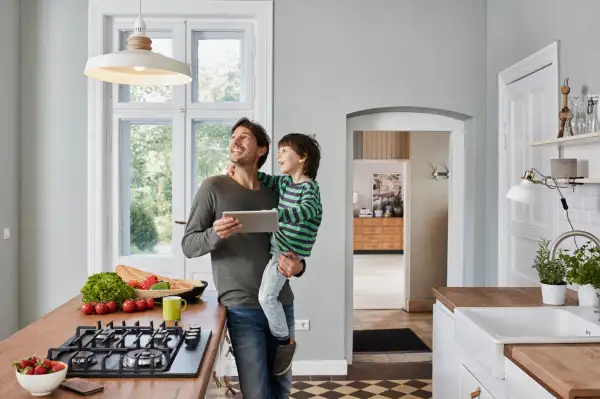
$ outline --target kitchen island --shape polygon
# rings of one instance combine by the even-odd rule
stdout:
[[[156,304],[155,309],[132,313],[117,312],[103,315],[84,315],[80,312],[81,296],[76,296],[53,311],[25,327],[0,343],[0,397],[15,399],[33,397],[22,388],[17,381],[11,362],[31,356],[46,357],[48,349],[58,347],[75,333],[77,326],[95,326],[98,320],[104,325],[114,320],[115,326],[125,320],[129,325],[138,320],[142,326],[152,321],[158,326],[162,321],[162,307]],[[190,303],[182,315],[182,326],[200,325],[204,331],[212,329],[212,335],[207,345],[198,376],[193,378],[83,378],[91,381],[100,383],[105,387],[103,392],[89,396],[93,398],[130,399],[134,398],[189,399],[205,398],[208,386],[211,382],[214,367],[224,335],[226,316],[225,308],[218,304],[216,293],[204,293],[198,303]],[[48,398],[81,398],[82,396],[58,387]]]

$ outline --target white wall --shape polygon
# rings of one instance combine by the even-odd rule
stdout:
[[[559,82],[563,82],[566,77],[570,78],[571,95],[580,95],[584,91],[600,94],[600,52],[594,50],[598,47],[597,23],[600,12],[600,3],[596,0],[579,0],[575,2],[567,0],[488,0],[487,11],[487,75],[488,133],[489,139],[486,155],[489,180],[487,189],[489,194],[487,207],[489,211],[486,222],[489,227],[488,242],[489,251],[487,262],[490,266],[489,278],[497,277],[497,203],[498,199],[497,174],[498,170],[497,161],[498,142],[497,137],[498,115],[498,102],[497,75],[502,70],[553,42],[559,39]],[[574,194],[569,190],[564,190],[569,204],[571,218],[575,228],[587,230],[600,236],[600,185],[578,188]],[[566,149],[564,155],[590,160],[599,158],[600,144],[590,146]],[[564,231],[569,228],[564,219],[564,211],[558,217],[562,220],[559,230]],[[589,172],[600,178],[600,165]],[[548,190],[546,194],[558,198],[556,192]],[[548,139],[555,137],[556,132],[547,132]],[[568,240],[565,247],[574,241]],[[560,104],[556,104],[558,114]]]
[[[78,293],[87,275],[86,257],[87,123],[87,81],[83,73],[87,55],[87,0],[22,0],[21,49],[21,146],[20,150],[21,198],[20,285],[21,324],[26,324],[46,313]]]
[[[19,0],[1,0],[0,5],[0,53],[3,57],[0,61],[0,75],[2,79],[2,87],[0,91],[0,120],[2,124],[0,131],[0,270],[3,274],[0,283],[0,340],[4,339],[17,330],[18,326],[18,220],[19,216],[18,169],[19,103],[19,12]],[[8,240],[3,239],[3,228],[10,228],[12,237]]]
[[[450,132],[411,132],[410,137],[409,189],[407,193],[410,202],[407,215],[409,240],[407,250],[409,257],[410,283],[409,300],[420,300],[432,298],[432,286],[446,286],[447,267],[449,180],[445,179],[435,180],[431,177],[432,166],[438,166],[439,171],[449,166],[449,154]]]
[[[358,203],[356,206],[359,208],[367,208],[372,210],[372,177],[374,173],[402,173],[403,183],[405,178],[404,166],[407,161],[393,160],[389,161],[385,160],[355,160],[353,163],[354,170],[353,181],[354,181],[353,190],[358,193]],[[405,195],[404,189],[402,195]]]
[[[485,134],[485,2],[481,0],[408,0],[400,1],[378,0],[275,0],[274,63],[274,123],[275,141],[287,133],[295,131],[315,133],[322,147],[323,156],[319,173],[324,207],[323,224],[305,275],[291,282],[296,296],[295,314],[298,319],[311,319],[311,332],[298,332],[299,349],[297,359],[344,359],[345,304],[346,292],[344,273],[346,208],[346,115],[356,111],[382,107],[405,106],[428,107],[460,112],[474,117],[474,133],[467,138],[466,147],[467,152],[469,203],[466,209],[478,220],[484,220]],[[479,267],[474,278],[477,284],[483,280],[484,227],[482,223],[475,230],[477,257],[473,263]],[[327,306],[322,305],[326,296]]]

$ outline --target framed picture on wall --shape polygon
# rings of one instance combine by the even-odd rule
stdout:
[[[402,173],[374,173],[372,177],[372,206],[375,216],[390,216],[403,217],[403,188]]]

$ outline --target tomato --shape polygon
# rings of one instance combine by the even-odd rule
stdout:
[[[108,309],[108,313],[112,313],[116,312],[118,307],[116,302],[112,301],[107,303]]]
[[[83,314],[88,315],[90,315],[94,313],[94,309],[95,307],[90,303],[83,303],[81,306],[81,310]]]
[[[150,298],[146,299],[146,305],[147,309],[153,309],[155,305],[155,302],[153,298]]]
[[[127,313],[131,313],[135,311],[136,309],[136,305],[134,301],[132,300],[127,300],[123,302],[122,306],[122,310]]]
[[[108,307],[105,303],[98,303],[95,308],[95,310],[98,315],[102,315],[106,313],[108,313],[109,308]]]
[[[145,310],[147,306],[147,304],[145,300],[144,299],[140,299],[135,302],[136,310],[141,311]]]

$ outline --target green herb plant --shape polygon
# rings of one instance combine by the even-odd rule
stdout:
[[[82,301],[86,303],[93,302],[108,302],[113,301],[120,305],[126,300],[136,297],[134,289],[127,284],[117,273],[111,272],[101,272],[90,276],[81,291],[82,297]]]
[[[549,241],[543,238],[539,244],[533,266],[537,272],[541,283],[548,285],[566,285],[565,279],[567,271],[564,260],[558,259],[550,260]]]
[[[565,265],[567,269],[566,279],[571,284],[581,285],[579,286],[590,284],[596,289],[600,288],[600,248],[591,245],[590,241],[575,250],[571,253],[566,250],[561,250],[558,257]]]

